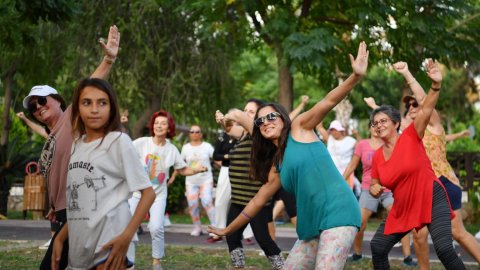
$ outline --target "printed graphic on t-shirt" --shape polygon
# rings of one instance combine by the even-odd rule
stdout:
[[[93,205],[91,211],[96,211],[98,206],[97,200],[98,202],[97,192],[102,189],[106,187],[105,180],[106,180],[105,176],[97,177],[96,178],[86,175],[83,180],[83,182],[72,181],[71,185],[67,186],[67,194],[69,194],[68,201],[68,207],[70,211],[79,211],[82,209],[78,203],[79,195],[79,189],[86,189],[82,192],[92,192],[94,196],[93,196],[92,203]]]
[[[47,139],[42,150],[39,162],[40,166],[41,174],[47,179],[48,174],[49,174],[53,158],[55,153],[56,145],[56,139],[55,135],[49,135]]]
[[[107,187],[105,174],[97,178],[94,173],[94,166],[89,162],[77,161],[75,162],[70,162],[68,167],[69,171],[75,169],[80,169],[81,171],[80,175],[76,174],[70,174],[76,178],[72,179],[67,186],[67,206],[69,211],[79,211],[86,210],[86,207],[90,207],[89,211],[97,211],[98,205],[98,191]],[[89,205],[82,205],[80,198],[83,203],[87,203]],[[82,177],[80,176],[84,173],[86,174]]]
[[[149,176],[150,181],[154,185],[160,185],[164,183],[166,176],[165,172],[165,168],[160,156],[157,156],[153,154],[147,154],[145,158],[145,163],[146,165],[145,169]]]
[[[188,161],[188,166],[193,169],[199,169],[202,165],[201,160],[201,156],[198,155],[198,153],[193,153],[193,154],[190,158],[189,163]]]

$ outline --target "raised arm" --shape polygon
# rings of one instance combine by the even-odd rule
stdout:
[[[440,87],[441,89],[442,75],[438,63],[433,61],[432,59],[428,59],[426,64],[427,74],[432,81],[430,89],[424,100],[420,103],[418,114],[414,121],[415,129],[420,138],[423,138],[424,133],[426,128],[429,123],[439,97]]]
[[[48,136],[48,135],[44,127],[34,122],[27,118],[23,112],[20,112],[16,114],[22,121],[36,133],[40,135],[42,137],[46,139]]]
[[[380,107],[381,106],[377,105],[375,99],[372,97],[367,97],[363,98],[364,101],[367,105],[369,107],[373,110],[374,110]]]
[[[232,109],[234,110],[229,111],[225,116],[226,121],[233,121],[235,122],[242,127],[250,134],[252,134],[253,128],[253,124],[254,126],[253,120],[247,113],[237,109]]]
[[[106,79],[110,72],[112,66],[116,59],[118,52],[120,41],[120,33],[115,25],[112,25],[109,30],[108,39],[106,45],[103,40],[98,41],[102,47],[105,56],[103,58],[101,62],[91,76],[93,78],[97,78]]]
[[[291,112],[290,112],[289,116],[290,120],[292,120],[298,116],[304,109],[306,104],[308,103],[309,99],[310,98],[306,95],[302,95],[301,97],[301,101],[299,105]]]
[[[220,228],[216,228],[212,226],[208,226],[208,232],[213,233],[220,236],[228,235],[236,231],[244,225],[248,223],[264,206],[279,189],[280,189],[281,185],[280,179],[278,173],[274,167],[270,169],[268,182],[265,183],[260,189],[255,196],[247,205],[244,209],[241,214],[230,223],[227,228],[222,229]]]
[[[320,101],[309,110],[298,116],[292,123],[292,130],[295,129],[313,130],[324,118],[329,111],[348,95],[353,88],[362,78],[365,74],[368,66],[368,51],[365,42],[361,42],[358,48],[358,52],[356,58],[349,54],[350,61],[352,66],[353,73],[344,81],[338,86],[332,90]]]
[[[447,142],[462,138],[469,137],[470,135],[470,131],[468,129],[457,133],[449,134],[446,135],[446,140]]]
[[[422,87],[411,73],[408,68],[408,64],[405,62],[398,62],[393,64],[393,69],[398,73],[402,75],[415,96],[416,100],[420,102],[425,98],[426,94],[423,88]]]
[[[318,132],[321,137],[320,139],[321,139],[325,142],[329,141],[328,140],[329,135],[327,130],[325,129],[323,125],[323,121],[321,121],[316,127],[317,132]]]
[[[412,91],[414,95],[416,100],[421,104],[426,96],[426,94],[423,88],[411,73],[408,68],[408,64],[405,62],[398,62],[394,64],[393,63],[393,67],[396,72],[402,75]],[[437,133],[443,131],[443,126],[442,126],[440,117],[437,111],[434,109],[430,118],[429,123],[433,128],[437,129]]]
[[[245,129],[244,128],[240,126],[235,124],[235,123],[236,122],[231,119],[225,118],[225,115],[218,110],[217,110],[215,114],[215,118],[217,123],[221,125],[224,130],[227,134],[228,135],[236,139],[240,139],[244,134],[245,133]]]

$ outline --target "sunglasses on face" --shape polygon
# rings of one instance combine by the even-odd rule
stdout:
[[[191,133],[189,134],[200,134],[201,132],[202,131],[193,130],[188,131]]]
[[[379,124],[384,125],[390,120],[386,118],[382,119],[381,119],[378,121],[373,122],[371,125],[373,128],[377,127]]]
[[[47,97],[40,96],[42,97],[38,97],[35,101],[30,102],[28,105],[28,109],[31,114],[34,114],[37,110],[37,104],[41,106],[45,106],[47,103]]]
[[[416,101],[412,101],[414,102],[410,102],[406,104],[406,110],[408,111],[410,108],[411,107],[417,108],[419,105]]]
[[[279,115],[281,114],[277,112],[273,112],[261,117],[260,117],[254,120],[254,124],[258,127],[261,127],[266,121],[271,122],[275,121]]]

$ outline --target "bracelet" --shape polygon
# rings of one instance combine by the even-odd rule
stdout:
[[[103,59],[103,60],[109,64],[113,64],[115,62],[116,58],[117,57],[108,56],[110,55],[105,55]]]
[[[436,92],[440,91],[441,88],[440,87],[438,88],[431,87],[430,89]]]
[[[245,217],[249,220],[253,219],[252,218],[252,217],[248,215],[248,214],[243,211],[240,213],[242,213],[244,217]]]
[[[411,81],[406,83],[408,84],[409,85],[415,82],[415,80]]]

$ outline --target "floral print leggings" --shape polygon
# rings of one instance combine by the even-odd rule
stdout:
[[[308,240],[297,240],[286,261],[284,267],[285,270],[298,269],[329,269],[333,270],[338,269],[343,269],[356,234],[358,232],[358,228],[351,226],[342,226],[322,231],[318,237]]]
[[[215,226],[215,210],[213,202],[212,194],[213,190],[213,182],[209,181],[202,184],[192,184],[187,182],[185,186],[186,190],[185,195],[187,199],[189,210],[192,220],[193,225],[201,226],[200,216],[199,201],[200,200],[202,205],[205,210],[212,225]]]

